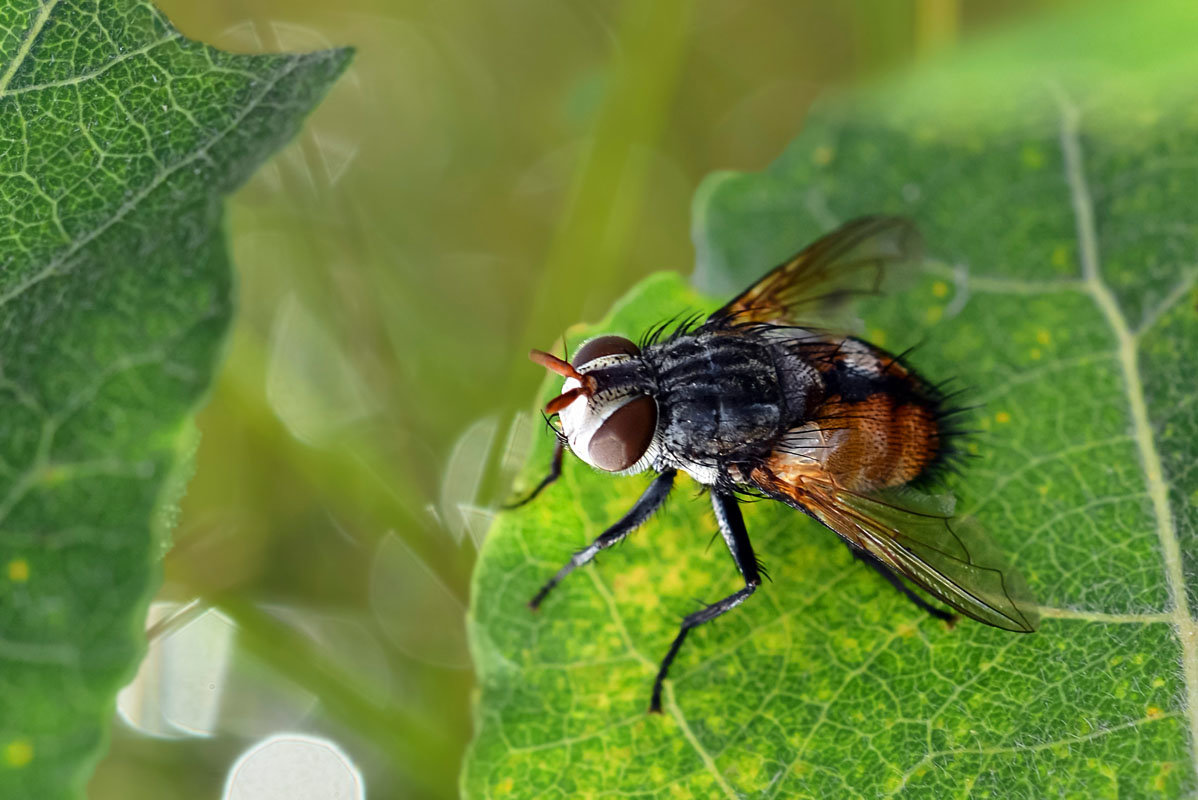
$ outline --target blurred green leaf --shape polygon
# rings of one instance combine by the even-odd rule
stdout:
[[[195,442],[189,416],[209,384],[230,317],[231,276],[221,225],[221,199],[291,136],[350,58],[346,50],[300,55],[242,56],[220,52],[183,38],[153,6],[128,0],[13,0],[0,9],[0,241],[0,370],[0,677],[0,797],[45,799],[78,796],[103,746],[117,689],[131,676],[143,647],[146,604],[159,579],[158,563]]]
[[[821,107],[782,159],[760,175],[714,175],[697,194],[694,225],[700,285],[724,296],[821,232],[858,214],[888,211],[914,217],[931,253],[919,284],[862,305],[865,336],[895,351],[921,344],[910,358],[932,381],[955,377],[974,404],[971,458],[950,485],[1022,571],[1045,610],[1040,632],[1020,637],[966,621],[951,630],[925,616],[847,554],[832,533],[794,512],[765,501],[744,507],[748,529],[774,579],[742,607],[691,635],[674,666],[663,716],[645,714],[654,673],[684,614],[739,587],[738,576],[721,546],[705,547],[716,528],[707,503],[684,483],[667,509],[596,565],[570,576],[534,616],[524,604],[550,574],[632,505],[646,479],[606,477],[570,460],[562,481],[531,507],[501,516],[484,546],[472,593],[472,644],[482,686],[474,744],[463,776],[467,797],[582,797],[621,793],[660,797],[1175,797],[1198,789],[1193,741],[1198,730],[1198,470],[1194,470],[1198,432],[1198,235],[1193,212],[1198,133],[1198,22],[1182,4],[1146,4],[1077,24],[1065,17],[933,65],[904,80]],[[686,308],[711,307],[673,277],[655,277],[633,291],[608,319],[590,329],[630,334]],[[544,470],[552,441],[539,436],[528,479]]]

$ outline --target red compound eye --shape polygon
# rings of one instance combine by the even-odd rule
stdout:
[[[640,356],[639,348],[631,341],[623,337],[614,335],[605,335],[591,339],[583,344],[579,349],[572,360],[572,365],[577,368],[597,358],[610,355],[621,354]]]
[[[603,470],[615,472],[631,468],[645,454],[653,438],[658,415],[656,402],[650,396],[641,396],[621,407],[605,420],[590,440],[588,451],[591,463]]]

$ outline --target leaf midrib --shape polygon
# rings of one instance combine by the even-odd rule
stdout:
[[[1182,650],[1182,669],[1186,692],[1185,711],[1190,727],[1192,769],[1198,774],[1198,677],[1198,627],[1190,611],[1183,570],[1183,563],[1162,463],[1149,417],[1139,365],[1137,334],[1132,331],[1113,293],[1102,277],[1093,203],[1084,168],[1080,132],[1081,111],[1058,85],[1055,90],[1061,115],[1060,137],[1065,167],[1065,175],[1075,215],[1084,286],[1102,313],[1118,344],[1118,355],[1136,444],[1147,490],[1153,508],[1171,602],[1169,615]],[[1168,309],[1163,305],[1152,313],[1154,321]],[[1174,289],[1167,298],[1178,298],[1182,295]]]
[[[14,56],[13,60],[0,78],[0,97],[4,94],[13,77],[24,62],[59,0],[49,0],[43,6],[38,16],[31,25]]]

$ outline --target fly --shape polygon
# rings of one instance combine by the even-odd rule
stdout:
[[[668,337],[660,327],[638,345],[622,336],[603,335],[583,343],[570,362],[534,349],[531,360],[566,378],[561,393],[544,409],[561,420],[551,471],[518,506],[528,502],[560,476],[565,448],[594,468],[625,475],[652,469],[658,474],[630,511],[562,567],[529,602],[534,610],[568,574],[642,525],[664,502],[681,470],[709,489],[719,529],[745,585],[734,593],[685,617],[660,666],[652,690],[650,711],[660,711],[663,682],[689,631],[739,606],[759,588],[763,574],[739,509],[739,496],[757,496],[779,501],[812,517],[839,535],[852,552],[922,610],[951,625],[957,616],[919,595],[908,582],[964,615],[1013,633],[1035,631],[1039,619],[1019,575],[1002,569],[995,549],[974,520],[955,515],[951,503],[915,490],[945,463],[955,430],[944,394],[898,357],[858,338],[836,333],[816,322],[857,295],[878,293],[885,276],[918,261],[920,237],[909,221],[877,215],[851,221],[793,256],[697,325],[685,325]]]

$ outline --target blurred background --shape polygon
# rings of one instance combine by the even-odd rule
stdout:
[[[93,800],[159,798],[449,798],[457,795],[458,765],[471,735],[472,676],[464,626],[471,567],[496,505],[506,497],[531,435],[542,435],[529,403],[544,373],[524,359],[529,347],[550,348],[568,324],[597,317],[641,277],[655,270],[691,271],[690,197],[705,173],[718,169],[759,170],[797,133],[813,100],[1066,4],[1041,0],[853,0],[849,2],[624,0],[339,0],[158,0],[185,35],[231,51],[258,52],[354,45],[357,58],[294,142],[228,202],[228,236],[239,278],[239,312],[222,372],[197,424],[202,434],[196,464],[150,621],[150,652],[137,679],[121,694],[109,752],[88,788]]]

